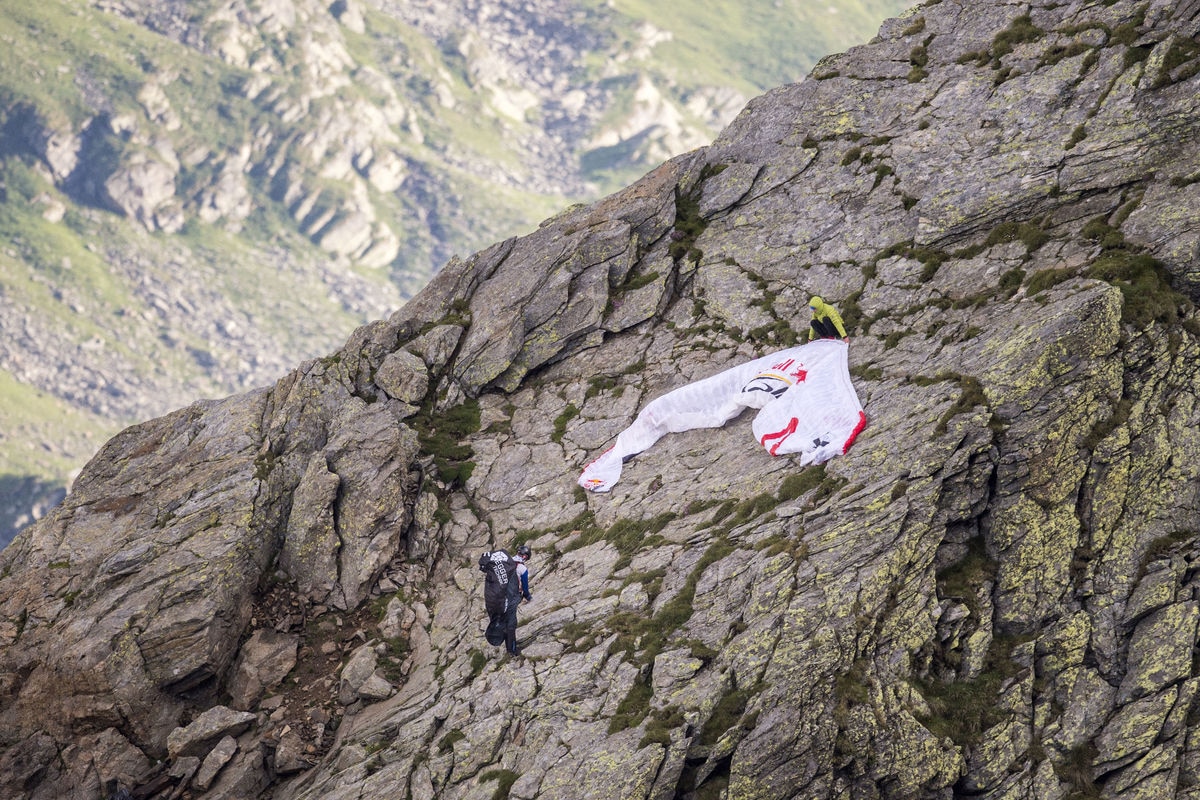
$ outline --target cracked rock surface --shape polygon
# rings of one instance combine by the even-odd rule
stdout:
[[[7,797],[96,797],[113,780],[147,797],[450,798],[1190,798],[1200,783],[1197,533],[1200,522],[1200,341],[1197,197],[1200,177],[1200,3],[960,3],[944,0],[886,23],[875,42],[821,62],[808,79],[757,98],[713,144],[666,163],[629,188],[450,265],[397,314],[359,329],[342,349],[255,393],[195,405],[122,432],[98,453],[62,506],[0,553],[0,785]],[[870,423],[848,454],[816,468],[769,456],[752,442],[749,414],[720,429],[671,434],[630,462],[611,494],[584,495],[574,478],[653,397],[804,337],[809,295],[836,301],[851,331],[850,370]],[[478,553],[519,541],[531,544],[534,600],[520,609],[520,659],[486,645]]]

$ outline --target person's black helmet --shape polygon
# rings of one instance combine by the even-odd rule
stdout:
[[[528,559],[531,555],[531,550],[529,546],[525,544],[519,544],[516,549],[516,554],[524,559]]]

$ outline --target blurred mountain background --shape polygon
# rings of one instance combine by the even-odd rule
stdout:
[[[443,263],[529,229],[563,208],[598,198],[630,182],[669,157],[707,143],[753,97],[768,88],[801,79],[821,56],[871,39],[881,22],[909,5],[901,0],[726,0],[660,3],[643,0],[437,0],[221,0],[1,0],[0,5],[0,546],[61,499],[73,476],[102,442],[122,428],[204,397],[224,396],[271,382],[301,361],[335,350],[355,326],[397,310]]]

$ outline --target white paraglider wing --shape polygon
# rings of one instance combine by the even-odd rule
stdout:
[[[801,453],[801,464],[820,463],[847,450],[867,421],[850,380],[847,362],[848,344],[838,340],[819,340],[756,359],[672,391],[650,402],[627,429],[619,434],[613,446],[585,468],[577,483],[592,492],[607,492],[620,478],[623,462],[652,445],[666,433],[722,426],[748,407],[761,409],[751,427],[760,444],[772,455]]]

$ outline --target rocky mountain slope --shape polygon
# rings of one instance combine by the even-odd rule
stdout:
[[[1190,209],[1200,197],[1200,2],[957,3],[943,0],[889,21],[870,44],[821,61],[808,79],[756,98],[713,144],[670,161],[623,190],[450,264],[395,315],[360,328],[343,347],[261,390],[192,405],[124,431],[101,448],[65,502],[0,554],[0,778],[4,796],[94,798],[121,785],[139,797],[248,798],[1190,798],[1200,794],[1196,571],[1200,514],[1199,224]],[[846,456],[804,469],[749,442],[749,414],[720,429],[671,435],[630,462],[611,495],[587,495],[574,484],[579,471],[658,394],[798,340],[812,292],[837,301],[851,330],[851,371],[870,423]],[[505,659],[484,642],[479,552],[520,541],[533,546],[534,602],[521,610],[522,659]]]
[[[905,0],[841,0],[819,9],[798,0],[707,3],[682,14],[636,1],[400,2],[49,0],[3,5],[0,16],[0,544],[50,502],[101,441],[129,424],[206,397],[218,397],[271,383],[301,360],[331,352],[357,325],[392,314],[445,260],[534,227],[548,213],[624,185],[667,157],[710,141],[753,94],[802,76],[821,55],[867,39]]]

